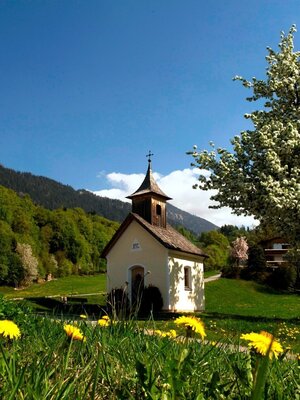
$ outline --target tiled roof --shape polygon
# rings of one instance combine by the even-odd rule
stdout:
[[[137,222],[165,247],[169,249],[204,257],[208,256],[199,248],[192,243],[177,231],[173,227],[169,225],[165,228],[153,225],[149,223],[137,214],[133,213],[130,213],[111,240],[107,245],[103,251],[101,256],[105,257],[113,246],[129,225],[134,219]]]

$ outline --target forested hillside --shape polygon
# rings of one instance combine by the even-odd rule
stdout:
[[[27,284],[40,278],[44,278],[48,274],[57,277],[73,274],[91,274],[104,269],[104,262],[100,258],[101,251],[120,225],[95,214],[87,214],[81,208],[49,210],[34,204],[28,195],[19,196],[15,192],[0,185],[0,284],[6,284],[16,286]]]
[[[28,194],[34,202],[46,208],[53,210],[59,208],[72,208],[79,207],[88,212],[92,212],[111,220],[121,222],[127,215],[130,210],[130,204],[116,200],[97,196],[90,192],[83,189],[77,191],[68,185],[64,185],[54,180],[41,176],[37,176],[27,172],[18,172],[4,167],[0,164],[0,185],[4,186],[13,190],[19,194]]]
[[[18,172],[0,165],[0,185],[4,186],[13,190],[20,194],[28,194],[34,202],[46,208],[53,210],[59,208],[70,208],[79,207],[87,212],[97,214],[114,221],[122,222],[130,211],[131,207],[130,203],[104,197],[99,197],[88,191],[83,189],[79,190],[74,190],[71,186],[65,185],[45,177],[32,175],[31,173],[22,172]],[[192,215],[173,206],[168,203],[167,214],[168,222],[175,227],[182,226],[198,235],[203,232],[217,229],[217,226],[202,218]]]

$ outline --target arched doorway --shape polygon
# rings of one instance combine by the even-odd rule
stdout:
[[[144,287],[144,268],[141,266],[135,266],[130,269],[131,292],[131,302],[132,306],[138,306],[140,302]]]

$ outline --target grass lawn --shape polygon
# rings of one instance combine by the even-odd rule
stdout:
[[[230,316],[238,315],[243,316],[285,319],[300,318],[300,299],[299,295],[293,294],[285,294],[275,291],[257,283],[249,281],[238,280],[221,278],[221,279],[205,284],[206,308],[206,313],[218,313]]]
[[[299,295],[279,293],[265,287],[254,282],[221,278],[215,281],[209,282],[205,284],[205,298],[206,308],[204,312],[198,315],[204,322],[208,340],[213,341],[237,344],[240,340],[241,333],[259,332],[264,330],[274,334],[280,341],[284,347],[291,347],[294,353],[300,353],[300,299]],[[156,322],[157,329],[174,329],[176,328],[171,319],[167,322],[160,321]]]
[[[92,276],[71,276],[62,278],[39,284],[34,284],[29,287],[22,290],[17,290],[7,287],[0,287],[0,294],[3,294],[6,298],[13,299],[24,299],[28,300],[37,312],[55,312],[71,315],[84,313],[88,310],[91,315],[97,316],[102,306],[106,304],[106,274],[100,274]],[[68,301],[68,306],[62,307],[61,297],[71,297],[73,296],[78,299],[74,302]],[[84,301],[82,306],[80,299]]]
[[[291,345],[295,351],[300,352],[300,300],[299,295],[279,293],[265,287],[254,282],[221,278],[216,281],[206,283],[205,287],[206,309],[200,316],[204,321],[210,340],[226,340],[235,343],[239,340],[240,334],[253,331],[258,332],[262,330],[273,332],[287,345]],[[16,291],[12,288],[2,287],[0,291],[6,298],[34,298],[50,296],[77,296],[91,294],[90,296],[84,296],[88,304],[105,305],[106,278],[104,274],[93,276],[72,276],[40,284],[35,284],[28,288]],[[156,322],[158,328],[175,328],[171,318],[168,322],[160,321]],[[41,303],[39,303],[39,310],[42,310]]]
[[[232,343],[238,342],[241,334],[253,331],[256,332],[263,330],[270,332],[280,339],[281,343],[286,347],[290,345],[294,352],[300,352],[300,300],[299,295],[293,294],[287,294],[276,292],[262,285],[249,281],[226,279],[222,278],[218,280],[210,282],[205,284],[206,307],[205,311],[201,316],[204,321],[210,337],[218,341],[232,341]]]
[[[99,274],[101,275],[87,276],[71,276],[62,278],[41,284],[34,284],[31,286],[22,290],[14,290],[13,288],[5,287],[0,287],[0,291],[5,297],[10,298],[46,297],[47,296],[67,296],[89,294],[100,294],[106,292],[106,274]]]
[[[299,372],[297,360],[293,355],[276,360],[264,357],[259,354],[251,356],[236,346],[218,345],[211,343],[209,337],[204,342],[199,341],[200,335],[195,335],[195,340],[185,339],[186,331],[177,330],[176,337],[164,337],[156,331],[152,335],[139,325],[140,321],[115,321],[111,324],[105,319],[107,325],[91,324],[85,319],[65,322],[57,319],[31,315],[1,299],[9,311],[14,314],[15,321],[21,330],[17,340],[1,337],[0,343],[1,362],[0,375],[1,400],[55,399],[66,400],[79,399],[102,400],[137,399],[196,400],[211,399],[245,400],[278,399],[298,399],[299,387]],[[150,328],[152,321],[146,321]]]

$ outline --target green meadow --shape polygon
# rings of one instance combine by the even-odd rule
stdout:
[[[277,292],[262,285],[249,281],[225,279],[219,279],[219,280],[207,283],[205,287],[206,301],[206,307],[203,317],[207,322],[213,336],[218,340],[237,343],[241,333],[265,330],[272,333],[279,338],[284,345],[292,347],[294,352],[300,353],[300,300],[299,295]]]
[[[206,284],[206,311],[198,315],[207,335],[203,338],[188,328],[177,324],[176,315],[153,316],[143,320],[121,320],[117,318],[98,323],[104,307],[105,275],[86,277],[68,277],[16,291],[8,288],[1,288],[5,297],[0,298],[0,320],[6,319],[14,322],[21,332],[14,338],[0,326],[0,384],[1,400],[78,400],[133,399],[170,400],[185,399],[196,400],[247,399],[251,400],[299,398],[300,348],[299,295],[276,293],[252,282],[222,279]],[[63,296],[90,299],[79,306],[80,314],[55,315],[50,308],[41,313],[27,306],[35,300],[46,296]],[[249,349],[246,340],[241,339],[241,334],[253,332],[259,333],[262,329],[272,333],[283,348],[276,357],[270,355],[272,340],[265,350],[265,354]],[[85,308],[100,299],[98,316],[86,313]],[[11,301],[14,297],[27,299],[27,301]]]
[[[222,279],[211,282],[205,284],[205,299],[206,307],[204,312],[199,315],[204,322],[211,340],[238,344],[240,334],[253,331],[258,332],[265,330],[273,333],[280,338],[283,344],[292,348],[295,353],[300,352],[300,306],[299,295],[293,294],[280,293],[251,281]],[[80,298],[84,299],[85,303],[76,308],[71,308],[71,313],[68,317],[76,318],[76,314],[83,313],[90,314],[90,309],[93,315],[88,316],[95,319],[100,315],[105,304],[105,274],[91,276],[74,276],[62,278],[41,284],[35,284],[23,290],[16,290],[2,286],[1,291],[7,299],[20,298],[28,299],[30,303],[34,305],[35,309],[52,314],[56,303],[50,303],[50,309],[47,302],[41,302],[47,297],[53,298],[60,302],[60,296],[75,296],[80,304]],[[164,315],[164,321],[159,316],[155,322],[155,327],[159,329],[163,328],[174,329],[173,315],[168,316]],[[99,308],[90,308],[96,304]]]
[[[22,297],[26,298],[30,297],[61,296],[67,296],[89,294],[93,293],[100,294],[106,291],[106,274],[98,274],[100,275],[82,276],[75,276],[75,275],[57,279],[39,284],[35,283],[25,289],[19,290],[15,290],[10,287],[0,287],[0,291],[6,298],[18,298]]]

